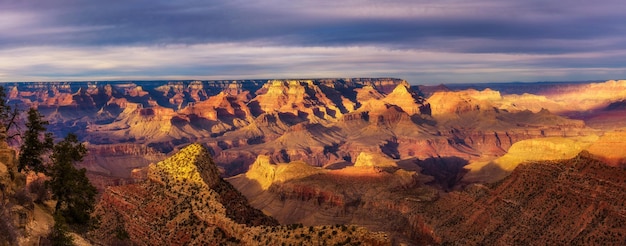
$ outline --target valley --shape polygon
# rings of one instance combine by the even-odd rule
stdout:
[[[91,232],[91,239],[114,244],[116,239],[107,236],[123,227],[134,243],[248,244],[255,242],[322,244],[346,240],[372,245],[483,244],[621,244],[626,238],[624,203],[626,169],[626,106],[626,81],[553,83],[417,86],[400,79],[386,78],[353,78],[349,79],[201,81],[40,82],[5,84],[9,104],[22,108],[37,107],[50,123],[49,129],[58,138],[73,131],[86,145],[90,154],[76,166],[87,169],[87,176],[101,193],[96,212],[107,226]],[[340,228],[340,232],[331,238],[315,235],[327,235]]]

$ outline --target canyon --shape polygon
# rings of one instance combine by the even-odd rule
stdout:
[[[135,244],[177,243],[210,244],[300,243],[313,244],[360,242],[367,245],[484,244],[622,244],[626,238],[624,203],[626,169],[626,106],[626,81],[594,82],[417,86],[400,79],[386,78],[296,80],[52,82],[12,83],[5,84],[10,105],[38,108],[50,123],[49,130],[59,138],[70,132],[76,133],[89,149],[89,155],[77,166],[86,169],[89,178],[101,193],[97,211],[106,226],[91,232],[89,239],[116,244],[115,233],[123,229]]]

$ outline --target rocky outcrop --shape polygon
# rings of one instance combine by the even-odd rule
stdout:
[[[342,242],[358,242],[375,245],[388,245],[389,241],[383,234],[370,232],[362,228],[351,226],[340,232],[334,227],[303,227],[302,225],[278,226],[275,220],[248,205],[246,199],[228,183],[221,179],[218,171],[207,150],[199,144],[192,144],[166,160],[149,166],[148,180],[135,184],[108,188],[98,204],[95,213],[102,219],[101,227],[90,233],[95,240],[107,243],[119,242],[115,235],[127,234],[132,243],[153,245],[172,244],[233,245],[256,245],[260,242],[267,244],[299,243],[324,244]]]
[[[398,106],[405,112],[409,115],[420,114],[425,114],[430,115],[431,111],[430,106],[423,97],[419,96],[416,92],[412,90],[407,82],[405,82],[400,84],[390,93],[385,97],[382,101],[389,104]]]
[[[249,99],[248,92],[243,92],[238,89],[236,83],[234,88],[228,88],[224,91],[203,101],[199,101],[195,103],[191,103],[179,112],[186,115],[193,115],[213,121],[222,120],[227,121],[235,118],[243,120],[249,117],[252,117],[250,110],[247,105]]]
[[[258,182],[258,183],[262,189],[268,189],[272,184],[280,182],[285,182],[289,180],[302,178],[308,176],[324,173],[326,170],[313,167],[303,162],[293,162],[286,164],[270,164],[270,157],[265,155],[259,155],[254,163],[251,165],[249,170],[245,174],[246,178]]]
[[[493,103],[501,100],[501,96],[499,92],[488,89],[481,91],[471,90],[457,91],[442,91],[434,92],[427,100],[430,104],[432,115],[458,114],[473,111],[488,110],[494,107]]]
[[[10,194],[14,193],[19,185],[15,183],[15,179],[17,175],[16,155],[15,151],[8,146],[6,142],[0,142],[0,187],[3,194]],[[4,135],[4,133],[0,133],[0,135]]]
[[[361,152],[356,159],[355,164],[354,162],[354,167],[395,167],[397,166],[396,162],[389,158],[377,153],[373,153]]]

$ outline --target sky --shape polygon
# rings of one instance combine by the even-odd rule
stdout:
[[[303,0],[176,0],[120,0],[98,1],[72,0],[0,0],[0,81],[48,81],[230,79],[386,77],[402,78],[414,84],[467,83],[515,81],[568,81],[626,79],[626,0],[591,1],[587,0],[391,0]]]

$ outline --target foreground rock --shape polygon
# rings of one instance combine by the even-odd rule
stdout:
[[[98,204],[95,212],[101,219],[101,227],[91,233],[95,241],[110,244],[126,240],[137,244],[156,245],[186,244],[205,245],[256,245],[260,244],[274,245],[282,243],[328,244],[358,242],[370,245],[388,245],[389,241],[384,234],[370,232],[363,228],[354,226],[328,226],[306,227],[299,225],[279,226],[276,220],[249,206],[246,199],[228,183],[219,177],[219,172],[205,148],[198,144],[192,144],[166,160],[149,166],[148,171],[148,180],[135,184],[108,188]]]
[[[609,166],[584,151],[575,158],[561,161],[552,161],[532,162],[518,166],[509,177],[491,186],[473,185],[462,192],[453,192],[426,206],[422,210],[433,230],[433,237],[443,244],[480,245],[623,245],[626,240],[626,213],[624,209],[626,198],[626,170]]]

